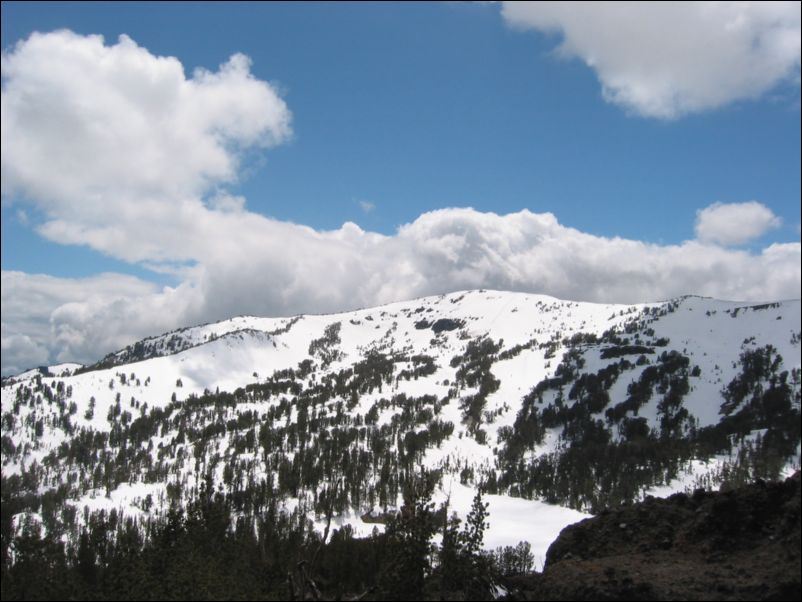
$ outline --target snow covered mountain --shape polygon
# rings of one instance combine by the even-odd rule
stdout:
[[[144,339],[86,368],[75,363],[32,370],[2,381],[2,453],[3,501],[18,500],[18,523],[25,517],[74,533],[93,511],[104,509],[144,521],[196,496],[204,483],[225,492],[239,513],[254,514],[273,504],[296,516],[318,519],[335,482],[337,522],[351,524],[356,534],[370,534],[388,508],[398,507],[408,476],[425,470],[439,482],[438,495],[464,516],[475,488],[481,487],[490,503],[489,548],[529,540],[539,556],[563,526],[611,504],[690,487],[785,474],[800,463],[800,300],[752,305],[694,297],[641,305],[611,305],[563,301],[546,296],[481,290],[455,293],[340,314],[274,318],[240,317]]]

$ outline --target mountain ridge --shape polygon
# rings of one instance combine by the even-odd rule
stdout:
[[[491,501],[491,545],[514,545],[520,539],[552,538],[561,527],[583,515],[569,514],[521,529],[502,516],[509,508],[524,515],[547,514],[545,502],[587,512],[653,492],[670,493],[696,484],[750,476],[757,470],[786,472],[799,463],[799,436],[774,420],[767,408],[781,413],[785,423],[799,414],[799,300],[753,304],[687,296],[664,302],[632,305],[582,303],[523,293],[480,290],[428,297],[342,313],[281,318],[238,317],[150,337],[106,356],[129,363],[91,366],[49,377],[35,370],[2,381],[3,477],[10,492],[39,496],[60,490],[65,504],[77,510],[115,510],[143,521],[192,496],[207,478],[233,497],[250,498],[265,487],[286,511],[314,518],[321,490],[339,478],[351,483],[338,504],[338,520],[364,535],[374,528],[358,519],[364,512],[399,506],[406,478],[419,469],[439,474],[441,499],[449,487],[459,493],[455,508],[464,515],[473,488],[482,487]],[[80,516],[67,529],[80,529]],[[39,517],[54,525],[63,519]]]
[[[255,323],[277,322],[286,321],[278,330],[289,328],[293,323],[306,317],[330,317],[343,316],[398,305],[404,305],[437,298],[478,293],[505,294],[520,295],[563,303],[577,303],[595,305],[629,307],[639,307],[669,304],[689,299],[696,299],[738,305],[738,309],[761,308],[778,304],[799,302],[801,299],[784,299],[775,301],[757,302],[724,300],[702,295],[686,294],[664,300],[644,302],[635,304],[590,302],[565,300],[548,295],[512,292],[492,289],[468,289],[437,295],[417,297],[409,300],[390,302],[379,305],[338,312],[306,313],[289,316],[268,317],[246,314],[241,314],[215,321],[201,323],[177,328],[161,334],[148,336],[124,347],[111,352],[96,362],[84,365],[73,362],[64,362],[51,366],[42,366],[25,370],[21,373],[9,375],[3,379],[15,379],[33,370],[44,369],[52,371],[53,367],[68,366],[73,371],[83,372],[102,369],[164,355],[171,355],[213,341],[218,337],[249,330],[261,331],[271,334],[269,330],[261,329],[251,326],[235,326],[237,322]],[[205,340],[184,341],[182,346],[176,349],[166,345],[170,353],[147,355],[139,358],[138,346],[145,348],[154,342],[168,342],[179,334],[207,329]],[[233,325],[230,330],[211,330],[227,324]]]

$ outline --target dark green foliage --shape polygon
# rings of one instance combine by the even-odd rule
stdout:
[[[453,357],[450,363],[451,367],[456,367],[455,384],[457,390],[463,387],[473,388],[478,386],[478,392],[463,396],[460,400],[460,408],[463,413],[463,421],[468,427],[470,433],[476,435],[481,425],[483,418],[483,413],[488,396],[499,389],[500,382],[490,370],[496,358],[495,354],[502,348],[502,341],[497,344],[488,338],[470,340],[464,353]]]
[[[498,547],[493,553],[493,560],[497,569],[500,574],[505,577],[527,573],[533,570],[534,562],[534,557],[531,551],[531,547],[528,542],[522,541],[515,546]]]
[[[770,344],[761,348],[750,349],[743,352],[740,358],[742,370],[722,391],[724,402],[721,406],[722,417],[719,423],[699,430],[696,437],[699,454],[708,454],[730,449],[734,441],[742,440],[756,429],[765,429],[765,434],[742,448],[739,460],[746,478],[778,478],[784,459],[793,456],[799,443],[801,435],[799,404],[788,381],[789,373],[783,369],[783,359]]]
[[[425,319],[417,321],[414,325],[416,329],[422,330],[431,328],[432,331],[436,334],[443,332],[455,330],[464,327],[464,321],[445,318],[441,318],[431,322]]]
[[[742,371],[723,390],[722,418],[718,424],[700,429],[682,402],[690,389],[690,377],[700,375],[697,367],[691,368],[688,357],[674,350],[661,352],[654,364],[644,366],[639,377],[628,386],[626,399],[608,408],[607,391],[621,372],[635,368],[631,363],[611,363],[595,374],[578,372],[581,365],[575,349],[567,351],[554,377],[538,384],[522,401],[522,407],[512,428],[499,429],[499,438],[503,445],[497,459],[499,490],[593,511],[638,499],[644,487],[671,481],[688,459],[727,452],[740,445],[736,462],[722,478],[738,483],[755,477],[777,478],[785,461],[793,456],[800,440],[799,401],[794,399],[788,371],[782,371],[782,360],[772,346],[745,351],[741,356]],[[527,452],[540,443],[548,427],[560,429],[560,446],[554,452],[527,459]],[[653,431],[638,413],[641,407],[655,397],[659,423]],[[748,443],[743,438],[761,428],[767,432]],[[563,389],[570,383],[566,400]]]
[[[433,357],[423,354],[412,356],[409,360],[413,366],[411,370],[405,369],[399,372],[398,380],[409,380],[427,376],[434,374],[438,369]]]
[[[445,523],[446,509],[435,512],[431,499],[432,475],[422,475],[407,482],[405,503],[400,512],[388,522],[385,536],[377,533],[367,539],[356,539],[348,526],[333,532],[328,540],[312,530],[299,513],[281,514],[271,502],[257,518],[234,517],[231,497],[204,485],[186,510],[173,506],[165,515],[143,524],[100,511],[89,515],[74,546],[65,546],[57,536],[45,535],[39,527],[27,522],[13,538],[4,522],[4,539],[14,550],[14,563],[4,551],[2,570],[2,600],[84,599],[89,600],[128,599],[156,600],[301,599],[313,591],[322,599],[347,599],[374,591],[373,599],[402,600],[431,599],[444,590],[458,599],[487,599],[495,570],[492,557],[480,551],[486,522],[486,507],[478,494],[462,532],[454,518],[439,551],[431,542],[432,536]],[[297,578],[303,570],[304,584]]]
[[[327,326],[322,337],[314,340],[310,343],[308,351],[309,355],[320,359],[324,367],[341,358],[342,354],[336,347],[341,341],[339,334],[341,327],[341,322],[336,322]]]
[[[469,599],[487,599],[490,595],[492,584],[492,570],[490,560],[483,552],[484,532],[488,526],[487,519],[488,515],[487,510],[488,504],[483,502],[480,489],[476,494],[459,539],[461,546],[460,554],[462,579],[463,587]]]
[[[432,331],[436,334],[442,332],[455,330],[464,326],[464,321],[444,318],[436,320],[431,327]]]
[[[459,530],[460,519],[453,515],[447,518],[448,504],[442,509],[442,545],[439,551],[435,579],[440,585],[440,599],[461,599],[454,595],[458,592],[462,592],[466,599],[474,600],[487,599],[491,597],[492,586],[497,572],[492,556],[483,551],[484,532],[487,527],[487,504],[482,502],[481,488],[475,495],[470,512],[462,529]]]
[[[435,505],[431,500],[433,484],[423,477],[409,482],[405,492],[404,504],[399,512],[387,522],[385,531],[388,563],[384,568],[381,578],[381,588],[384,598],[390,600],[420,600],[424,598],[424,586],[431,570],[431,557],[434,550],[431,540],[438,526],[434,509]]]
[[[782,358],[773,346],[769,345],[762,348],[747,350],[741,354],[740,359],[742,370],[721,392],[725,401],[721,407],[721,414],[729,415],[750,395],[754,396],[762,394],[762,385],[772,374],[776,374],[782,362]]]
[[[608,506],[637,499],[644,485],[662,483],[676,476],[683,462],[691,457],[693,446],[688,439],[691,418],[681,403],[688,390],[688,358],[674,351],[661,353],[654,365],[645,366],[638,379],[629,385],[627,399],[610,408],[609,391],[621,374],[636,367],[627,359],[609,363],[595,373],[581,373],[584,363],[581,349],[572,346],[565,354],[552,379],[543,380],[525,397],[513,428],[500,430],[499,436],[505,447],[499,452],[497,466],[501,471],[498,481],[499,488],[524,497],[539,497],[550,502],[566,504],[574,508],[596,511]],[[656,389],[663,395],[658,409],[662,427],[659,433],[651,432],[645,420],[636,418],[639,408],[651,399]],[[560,444],[557,451],[526,460],[526,452],[538,445],[549,428],[560,429]],[[615,342],[617,347],[633,353],[643,352],[609,333],[605,338]],[[543,400],[550,395],[554,401],[547,403]],[[563,392],[570,383],[567,395]]]
[[[653,348],[640,345],[619,345],[621,346],[608,347],[601,350],[600,357],[604,359],[614,358],[629,355],[654,354],[654,350]]]

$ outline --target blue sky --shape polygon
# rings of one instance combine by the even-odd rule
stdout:
[[[692,243],[712,248],[702,264],[754,260],[747,268],[733,264],[732,273],[762,271],[756,263],[772,245],[780,245],[793,262],[777,272],[790,275],[778,285],[747,281],[742,288],[782,293],[799,288],[800,158],[799,7],[790,2],[792,16],[749,12],[737,16],[749,26],[742,43],[709,30],[734,15],[723,14],[703,22],[688,10],[656,17],[670,42],[685,35],[682,45],[667,47],[665,65],[650,65],[651,49],[638,31],[649,31],[650,9],[631,9],[630,17],[647,23],[635,33],[625,30],[613,7],[583,18],[562,9],[468,3],[143,3],[3,2],[1,15],[4,61],[34,33],[68,29],[78,37],[102,34],[107,51],[123,33],[152,57],[176,57],[189,80],[197,67],[214,73],[237,52],[250,57],[249,76],[286,104],[288,131],[263,130],[277,140],[264,146],[228,132],[224,150],[237,158],[234,177],[207,177],[205,187],[193,188],[199,210],[220,194],[238,197],[247,216],[268,218],[274,240],[297,246],[296,238],[282,239],[293,224],[312,228],[315,240],[332,231],[363,255],[374,234],[385,237],[375,244],[400,246],[405,233],[451,240],[476,228],[479,252],[464,243],[443,267],[454,279],[433,272],[420,286],[387,285],[386,279],[355,296],[352,304],[386,301],[390,297],[442,292],[450,286],[488,285],[582,297],[558,279],[514,270],[502,280],[464,272],[497,256],[505,236],[491,237],[488,215],[552,214],[561,233],[571,230],[604,244],[619,237],[666,257],[688,252]],[[17,184],[4,189],[2,212],[2,272],[52,276],[65,286],[106,273],[133,279],[133,298],[165,294],[165,287],[203,298],[203,304],[185,300],[176,320],[221,319],[231,312],[280,313],[348,308],[350,283],[338,281],[330,297],[310,299],[305,292],[260,304],[261,290],[242,290],[243,302],[230,305],[209,302],[214,269],[226,270],[216,256],[180,251],[158,239],[158,251],[132,252],[89,232],[89,218],[68,217],[80,196],[56,201],[20,176],[10,177],[14,142],[3,141],[4,178]],[[147,332],[147,328],[122,332],[71,351],[58,346],[58,318],[82,300],[64,293],[36,315],[50,324],[50,334],[32,335],[3,294],[4,353],[18,337],[28,337],[48,359],[82,356]],[[649,297],[685,292],[734,296],[732,282],[705,289],[706,275],[695,273],[672,289],[649,286],[636,294]],[[360,267],[361,278],[420,261],[420,248],[412,244],[385,254],[388,265]],[[628,290],[629,284],[605,284],[584,296],[589,300],[636,301],[616,290]],[[471,207],[471,216],[437,213],[438,224],[420,221],[432,211]],[[308,261],[296,264],[287,282],[297,283],[299,270],[332,272]],[[25,75],[7,76],[4,65],[3,92],[22,89]],[[676,80],[647,79],[661,69],[691,73]],[[713,222],[705,231],[699,212],[712,206],[724,210],[707,214]],[[142,190],[131,185],[131,205],[119,205],[123,216]],[[582,36],[589,21],[605,37]],[[358,224],[361,234],[343,233],[345,222]],[[123,302],[98,292],[99,305]],[[745,55],[750,47],[770,48],[758,56]],[[691,53],[697,33],[704,52]],[[540,235],[524,235],[523,248]],[[740,70],[745,76],[732,78],[724,72]],[[279,245],[252,252],[275,253]],[[54,176],[51,191],[63,186]],[[346,271],[350,258],[336,265]],[[161,235],[182,238],[184,231]]]

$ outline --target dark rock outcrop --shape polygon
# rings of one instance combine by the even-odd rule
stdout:
[[[534,600],[799,600],[801,595],[800,476],[798,471],[792,478],[776,483],[759,482],[737,489],[718,492],[696,491],[693,495],[676,494],[666,499],[648,498],[642,502],[603,513],[565,528],[548,550],[544,573],[520,577],[510,582],[511,599]]]

